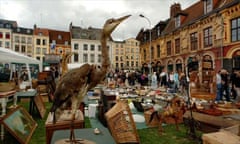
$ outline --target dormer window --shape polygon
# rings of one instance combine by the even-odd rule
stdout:
[[[180,15],[179,15],[175,17],[175,26],[176,28],[181,26],[179,25],[181,24],[180,21]]]
[[[160,36],[161,32],[160,27],[159,25],[157,28],[157,36]]]
[[[213,8],[213,1],[211,0],[204,0],[204,12],[205,14],[211,12]]]
[[[62,36],[60,35],[58,35],[58,39],[61,40],[62,38]]]

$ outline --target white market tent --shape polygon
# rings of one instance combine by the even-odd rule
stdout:
[[[68,63],[67,65],[69,70],[73,69],[78,68],[85,64],[86,63]]]
[[[31,76],[29,68],[30,63],[31,64],[35,64],[39,65],[39,70],[41,73],[42,69],[42,62],[40,61],[25,55],[16,52],[6,48],[0,47],[0,62],[3,63],[11,63],[9,64],[13,63],[26,64],[27,69],[29,78],[29,80],[31,80]]]

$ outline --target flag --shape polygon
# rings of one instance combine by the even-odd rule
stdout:
[[[55,46],[57,46],[53,43],[51,43],[51,49],[55,49]]]

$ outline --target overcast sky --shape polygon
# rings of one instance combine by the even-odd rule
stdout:
[[[170,7],[173,3],[177,2],[181,4],[181,8],[184,9],[199,1],[200,0],[0,0],[0,19],[13,20],[17,21],[19,27],[32,28],[35,23],[38,27],[58,30],[69,31],[69,24],[72,22],[74,26],[80,26],[84,28],[93,27],[98,28],[102,28],[105,21],[109,18],[117,18],[126,15],[131,14],[132,16],[121,24],[112,34],[114,40],[122,40],[130,38],[135,38],[137,34],[141,28],[148,29],[150,26],[149,22],[145,19],[138,16],[142,14],[149,19],[151,23],[151,27],[154,27],[159,21],[168,19],[169,17]]]

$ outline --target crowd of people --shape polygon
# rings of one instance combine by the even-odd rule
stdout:
[[[216,83],[217,89],[216,100],[217,102],[225,100],[228,101],[233,101],[240,102],[240,71],[238,71],[235,69],[232,70],[232,73],[230,73],[226,70],[224,69],[220,69],[216,74]]]
[[[157,89],[159,87],[163,87],[171,89],[172,92],[179,92],[183,91],[183,90],[186,85],[186,78],[184,73],[180,71],[173,72],[173,71],[168,73],[164,68],[160,73],[157,72],[152,72],[152,74],[144,72],[136,71],[131,71],[127,70],[127,71],[122,70],[116,71],[111,70],[107,75],[107,82],[110,83],[114,83],[115,86],[133,86],[136,84],[138,84],[142,86],[149,86],[153,89]]]
[[[155,89],[159,87],[164,87],[169,89],[174,93],[183,93],[188,85],[187,78],[184,72],[180,71],[182,70],[177,71],[173,71],[167,72],[164,68],[160,73],[154,72],[152,74],[138,71],[128,71],[121,70],[117,71],[111,70],[107,75],[107,81],[108,83],[112,83],[116,86],[118,87],[125,86],[133,86],[136,84],[138,84],[142,86],[149,86],[153,89]],[[230,73],[226,70],[225,69],[221,69],[217,74],[216,72],[216,102],[223,101],[233,101],[240,102],[240,72],[235,69],[233,69],[232,73]]]

